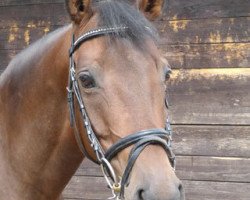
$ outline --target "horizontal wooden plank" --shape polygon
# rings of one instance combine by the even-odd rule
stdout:
[[[239,42],[244,43],[250,41],[250,33],[248,29],[248,25],[250,22],[250,17],[246,18],[235,18],[217,19],[195,20],[190,20],[168,21],[162,22],[156,24],[160,32],[161,39],[159,45],[164,46],[172,44],[188,44],[202,44],[227,43],[225,44]],[[25,24],[21,24],[18,21],[10,23],[8,27],[0,28],[0,39],[3,43],[3,47],[0,48],[9,49],[20,49],[24,48],[28,44],[35,41],[44,35],[53,30],[57,29],[60,25],[55,25],[48,21],[41,21],[35,22],[31,20]],[[26,41],[29,36],[28,42]]]
[[[1,0],[0,5],[1,6],[5,7],[10,6],[21,6],[33,4],[51,4],[60,3],[62,4],[66,1],[62,0],[21,0],[23,1],[17,0]]]
[[[250,43],[226,43],[222,44],[200,44],[178,45],[165,45],[161,46],[162,51],[165,56],[169,62],[169,63],[173,69],[187,69],[198,68],[196,69],[205,68],[226,68],[245,67],[250,67]]]
[[[174,69],[211,68],[230,68],[241,67],[243,68],[250,67],[250,43],[231,43],[227,44],[209,44],[175,45],[166,45],[160,46],[164,56],[166,57],[169,62],[170,66]],[[24,38],[25,32],[21,38],[19,42],[15,41],[8,43],[6,42],[0,43],[0,66],[5,67],[13,57],[16,53],[20,52],[20,49],[26,47],[27,43],[31,43],[35,40],[42,36],[47,29],[45,28],[41,28],[39,33],[37,33],[37,29],[26,32],[26,42]],[[7,38],[8,40],[11,38]]]
[[[172,123],[177,124],[219,124],[250,125],[250,95],[249,91],[250,75],[250,68],[234,68],[230,69],[204,69],[182,70],[174,70],[171,78],[169,84],[168,92],[170,105],[170,114],[172,117]]]
[[[164,11],[164,15],[163,19],[183,19],[204,18],[208,18],[235,17],[250,16],[249,7],[249,2],[246,0],[231,0],[229,3],[228,0],[209,0],[205,1],[201,0],[194,0],[190,1],[182,0],[167,0],[165,6]],[[59,6],[63,7],[64,0],[21,0],[23,1],[17,0],[3,0],[0,2],[0,6],[4,7],[11,6],[21,6],[25,5],[25,6],[33,4],[37,4],[41,6],[40,4],[62,4]]]
[[[11,51],[1,50],[0,48],[0,71],[2,71],[6,68],[8,64],[14,57],[19,51],[14,51],[16,50]]]
[[[250,170],[249,166],[250,162],[250,158],[244,158],[222,157],[213,157],[191,156],[179,156],[177,160],[178,161],[177,166],[177,170],[176,172],[178,177],[183,180],[211,181],[228,182],[241,182],[250,183]]]
[[[237,199],[244,200],[249,200],[250,192],[250,184],[248,183],[237,183],[217,182],[213,182],[193,181],[183,181],[184,186],[186,195],[186,200],[201,200],[199,199],[206,200],[233,200]]]
[[[155,23],[163,36],[163,44],[194,43],[208,43],[231,42],[245,42],[249,41],[249,31],[248,26],[250,19],[249,17],[245,17],[219,18],[221,19],[213,18],[188,20],[177,20],[176,15],[173,16],[176,16],[169,20],[165,19],[159,20]],[[69,22],[68,15],[63,4],[46,4],[35,4],[24,6],[20,6],[0,7],[1,18],[0,19],[0,27],[9,29],[15,27],[26,27],[31,25],[37,27],[46,24],[52,26],[60,26]],[[182,7],[180,3],[178,7]]]
[[[156,23],[156,26],[160,32],[160,35],[162,39],[161,44],[186,44],[193,43],[191,44],[197,43],[195,44],[204,43],[221,43],[244,42],[249,42],[250,38],[249,26],[250,22],[250,17],[243,17],[241,18],[230,18],[214,19],[212,18],[200,20],[180,20],[160,21]]]
[[[16,24],[20,27],[24,27],[28,24],[34,24],[38,25],[44,23],[50,24],[53,25],[62,25],[69,21],[69,18],[65,8],[64,4],[61,4],[56,3],[52,4],[34,4],[22,6],[7,6],[0,7],[0,11],[1,15],[0,20],[0,27],[5,28],[9,28]]]
[[[162,21],[158,23],[159,28],[162,32],[163,39],[161,43],[166,56],[169,60],[173,68],[184,68],[235,67],[249,67],[249,43],[230,44],[231,42],[248,41],[249,39],[249,33],[247,24],[249,23],[249,18],[242,18],[236,19],[233,18],[229,19],[207,19],[208,23],[202,20],[196,20]],[[27,11],[19,8],[24,16],[23,20],[20,15],[12,15],[11,21],[1,18],[3,23],[1,24],[0,35],[0,49],[5,49],[9,51],[13,50],[18,51],[24,48],[29,44],[35,41],[48,32],[56,29],[58,26],[53,24],[63,25],[65,21],[69,20],[65,17],[66,13],[59,15],[57,13],[66,12],[57,4],[44,9],[37,5],[33,5],[37,7],[30,10],[34,13],[34,17],[32,14],[26,15]],[[1,55],[0,67],[6,66],[9,61],[4,55]],[[199,44],[197,43],[216,42],[228,42],[225,44]],[[184,43],[184,45],[163,45],[164,43],[168,44],[175,43]],[[43,10],[43,15],[38,17],[37,13],[39,10]],[[10,52],[9,58],[13,56],[13,52]],[[198,44],[185,44],[190,42]],[[3,13],[3,16],[10,16],[8,15]],[[52,13],[44,13],[44,11],[50,12]],[[48,6],[46,3],[42,6]]]
[[[9,29],[0,29],[0,35],[1,33],[0,40],[0,49],[17,50],[21,50],[25,48],[30,44],[36,41],[44,36],[50,32],[57,29],[60,26],[52,26],[51,28],[50,24],[44,23],[40,25],[42,26],[37,26],[36,24],[30,23],[25,28],[21,27],[17,27],[19,26],[15,24]]]
[[[228,182],[241,182],[250,183],[250,158],[221,157],[196,156],[177,156],[177,163],[176,172],[178,177],[183,180],[211,181]],[[84,160],[84,161],[80,167],[77,171],[75,175],[80,176],[103,176],[99,166],[93,163],[88,160]]]
[[[196,126],[185,125],[181,126],[173,126],[173,133],[174,131],[173,140],[174,138],[173,144],[174,150],[177,155],[204,156],[221,157],[242,157],[249,158],[250,152],[250,126]]]
[[[63,198],[79,198],[92,200],[97,199],[95,200],[100,199],[100,200],[107,199],[111,195],[106,183],[103,177],[93,177],[77,176],[73,176],[69,184],[65,189],[63,193]]]
[[[237,199],[244,200],[249,200],[250,192],[250,184],[242,183],[213,182],[203,181],[182,181],[185,189],[186,199],[189,200],[201,200],[201,196],[203,200],[233,200]],[[110,195],[110,191],[105,188],[106,183],[102,177],[92,177],[78,176],[74,176],[67,187],[63,193],[64,198],[75,199],[90,199],[94,200],[101,199],[107,199]]]
[[[214,18],[229,17],[233,17],[250,16],[250,10],[249,12],[250,2],[247,0],[205,0],[207,1],[201,0],[193,0],[189,1],[185,0],[168,0],[167,2],[166,0],[166,5],[164,19],[183,19],[206,18]]]

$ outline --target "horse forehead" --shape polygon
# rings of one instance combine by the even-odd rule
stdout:
[[[127,72],[127,73],[140,70],[141,72],[146,70],[147,66],[155,65],[155,60],[157,60],[157,54],[155,55],[154,51],[150,50],[151,47],[149,45],[147,50],[144,50],[135,46],[135,45],[128,41],[119,41],[119,38],[116,38],[115,41],[107,41],[107,38],[103,37],[100,37],[83,43],[78,52],[77,51],[78,56],[78,60],[79,66],[89,66],[97,64],[102,68],[119,72]]]

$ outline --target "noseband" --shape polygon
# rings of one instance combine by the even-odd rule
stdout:
[[[160,145],[166,152],[174,170],[175,168],[175,156],[171,149],[172,132],[170,126],[169,120],[167,118],[165,129],[153,129],[143,130],[129,135],[121,139],[113,145],[105,152],[104,151],[95,133],[92,128],[91,123],[86,110],[79,88],[75,73],[75,64],[73,59],[73,55],[83,42],[97,37],[114,34],[120,32],[125,32],[128,27],[116,27],[114,28],[102,28],[93,30],[86,33],[81,36],[75,41],[73,35],[72,40],[72,44],[69,53],[70,62],[69,67],[69,81],[67,89],[68,93],[68,99],[70,111],[70,119],[71,125],[76,130],[74,131],[76,140],[80,149],[84,155],[94,162],[100,165],[106,180],[113,193],[113,198],[119,199],[124,198],[124,192],[125,188],[128,184],[130,174],[136,160],[142,151],[149,145]],[[79,132],[76,126],[74,98],[75,96],[79,106],[82,119],[90,144],[96,155],[96,159],[93,159],[86,150],[85,148]],[[134,145],[129,155],[128,162],[123,175],[120,181],[118,178],[110,162],[121,151],[132,145]]]

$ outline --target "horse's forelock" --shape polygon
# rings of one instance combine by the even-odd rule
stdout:
[[[101,1],[95,2],[95,6],[99,15],[99,26],[102,26],[110,28],[123,26],[128,27],[127,31],[123,32],[118,32],[113,35],[114,36],[125,38],[130,41],[134,43],[138,46],[143,46],[145,43],[145,39],[149,38],[156,42],[158,39],[158,35],[156,30],[153,26],[144,16],[140,11],[128,2],[118,1],[119,0],[114,1],[110,0],[109,1],[105,0],[106,1]]]

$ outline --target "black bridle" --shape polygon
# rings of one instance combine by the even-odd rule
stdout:
[[[175,170],[175,156],[171,149],[172,132],[170,126],[169,120],[167,119],[165,129],[153,129],[143,130],[129,135],[121,139],[116,143],[112,146],[105,152],[100,144],[98,139],[95,133],[92,128],[91,123],[86,110],[79,88],[78,82],[76,78],[75,71],[75,64],[73,58],[73,54],[79,47],[82,43],[88,40],[93,38],[117,33],[118,32],[123,32],[127,30],[127,27],[116,27],[114,28],[101,28],[97,29],[87,32],[81,36],[75,41],[73,35],[72,39],[72,43],[69,54],[70,61],[69,68],[69,81],[67,89],[68,93],[68,99],[70,111],[70,120],[71,124],[74,128],[75,137],[79,147],[83,154],[91,160],[101,166],[104,176],[108,184],[111,189],[114,196],[112,198],[120,199],[124,197],[125,186],[127,186],[130,174],[134,164],[141,152],[149,145],[160,145],[166,151],[172,166]],[[74,98],[75,96],[79,105],[80,111],[82,118],[90,144],[94,151],[96,155],[96,159],[93,159],[86,150],[76,125],[74,102]],[[131,151],[128,159],[128,163],[126,167],[123,175],[120,181],[118,178],[110,162],[117,154],[126,148],[133,145],[134,145]]]

